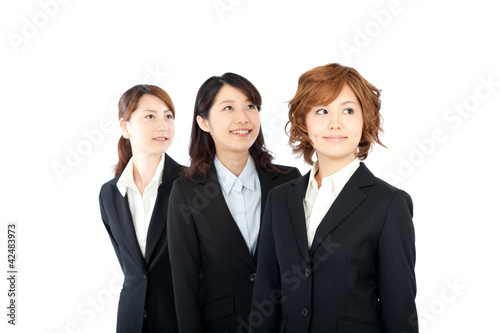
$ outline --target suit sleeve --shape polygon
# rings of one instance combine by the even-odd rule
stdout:
[[[386,217],[379,242],[378,266],[378,277],[382,315],[383,333],[410,332],[414,333],[418,332],[418,323],[415,302],[416,293],[415,262],[415,234],[412,220],[413,212],[413,206],[411,198],[406,192],[398,190],[394,195]]]
[[[262,225],[260,233],[258,262],[251,310],[249,318],[249,323],[252,330],[250,331],[256,333],[267,332],[277,332],[279,328],[281,315],[281,304],[283,300],[281,297],[281,279],[279,266],[276,254],[272,222],[272,199],[273,190],[269,194],[266,204]],[[262,322],[254,319],[256,318],[263,318]]]
[[[191,211],[187,204],[179,183],[176,181],[173,186],[170,196],[167,223],[167,230],[168,246],[172,269],[172,275],[176,310],[179,329],[179,333],[194,333],[203,332],[203,322],[201,313],[200,290],[199,276],[200,272],[200,253],[198,237]]]
[[[101,188],[101,191],[99,195],[99,202],[102,220],[107,231],[114,249],[121,267],[123,267],[121,254],[119,246],[114,237],[110,228],[108,221],[108,219],[103,201],[103,191]]]

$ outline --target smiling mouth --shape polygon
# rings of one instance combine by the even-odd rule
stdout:
[[[348,138],[347,136],[335,135],[333,136],[327,136],[323,138],[326,140],[332,142],[341,142],[347,139]]]
[[[235,131],[230,131],[230,133],[235,134],[247,134],[251,132],[251,130],[233,130]]]
[[[159,138],[155,138],[152,140],[159,141],[166,141],[169,139],[165,137],[157,137]]]

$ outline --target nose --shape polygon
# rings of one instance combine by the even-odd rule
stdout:
[[[159,131],[163,131],[167,132],[168,130],[167,121],[166,119],[162,119],[160,118],[159,122],[158,120],[157,130]]]
[[[245,124],[249,122],[248,116],[247,115],[245,111],[245,109],[237,109],[235,113],[235,122],[241,124]]]
[[[342,127],[340,116],[335,114],[336,113],[330,113],[330,117],[328,117],[328,121],[327,123],[328,129],[336,130],[341,129],[341,125]]]

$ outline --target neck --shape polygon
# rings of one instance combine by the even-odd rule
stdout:
[[[355,155],[349,156],[340,160],[336,159],[332,159],[324,156],[318,155],[318,171],[315,176],[314,176],[319,188],[321,187],[321,183],[322,179],[329,176],[334,174],[342,169],[354,160],[356,157]]]
[[[162,157],[161,155],[133,155],[133,171],[134,181],[138,189],[142,195],[146,187],[150,184]]]
[[[248,150],[244,152],[234,152],[228,153],[226,152],[222,153],[218,152],[216,153],[217,157],[222,164],[232,173],[237,177],[241,174],[247,162],[249,154]]]

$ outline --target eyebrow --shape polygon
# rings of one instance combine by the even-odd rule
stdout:
[[[157,113],[157,111],[155,110],[149,109],[145,109],[141,111],[144,112],[150,112]],[[169,109],[165,109],[167,110],[163,110],[163,112],[173,112]],[[160,112],[162,112],[161,110]]]
[[[223,101],[222,101],[218,104],[220,105],[226,103],[235,103],[235,100],[225,100]],[[247,102],[254,103],[250,100],[249,99],[245,100],[245,102]]]

